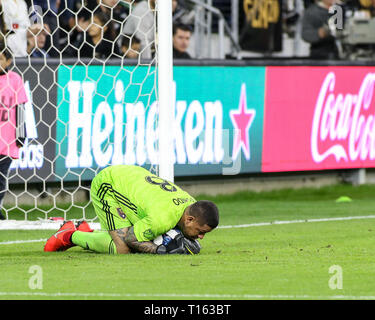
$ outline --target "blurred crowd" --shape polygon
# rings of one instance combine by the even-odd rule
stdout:
[[[108,59],[113,57],[140,58],[153,59],[155,52],[155,0],[0,0],[0,35],[15,57],[59,57]],[[302,27],[301,31],[302,39],[310,44],[311,58],[338,58],[338,52],[336,36],[329,25],[329,20],[332,16],[331,6],[338,5],[346,10],[362,10],[370,17],[375,17],[375,0],[300,0],[303,4],[303,15],[295,10],[295,4],[297,0],[284,0],[283,5],[283,18],[282,28],[284,33],[294,32],[296,21],[301,22]],[[188,50],[193,32],[194,20],[193,12],[184,0],[172,0],[174,26],[173,31],[174,58],[191,59]]]
[[[155,48],[155,0],[32,0],[0,0],[0,36],[15,57],[49,57],[109,59],[113,57],[119,58],[123,57],[136,59],[140,56],[149,60],[154,56]],[[184,8],[182,0],[173,0],[173,17],[176,48],[173,53],[186,59],[189,55],[186,51],[192,32],[189,15],[189,11]]]
[[[305,9],[301,20],[302,30],[302,39],[310,44],[310,57],[314,59],[332,59],[349,58],[349,54],[355,51],[368,49],[370,52],[369,57],[375,58],[375,0],[318,0],[315,2],[305,0]]]

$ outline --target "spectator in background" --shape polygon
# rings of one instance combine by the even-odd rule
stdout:
[[[4,42],[0,42],[0,206],[6,192],[8,172],[13,159],[19,159],[19,149],[23,144],[25,137],[25,128],[23,110],[24,112],[24,105],[28,100],[22,78],[15,72],[8,70],[12,62],[12,57],[11,53],[6,47]],[[5,218],[1,211],[0,207],[0,219],[4,220]]]
[[[49,57],[49,53],[44,50],[46,44],[46,40],[47,34],[50,34],[49,26],[47,24],[43,25],[39,24],[35,24],[31,25],[28,31],[27,40],[28,45],[27,46],[27,51],[30,57],[37,57],[41,58],[45,57]]]
[[[56,57],[60,55],[60,31],[59,22],[60,6],[64,4],[65,0],[32,0],[32,3],[30,7],[30,13],[31,18],[35,19],[35,22],[40,24],[47,25],[47,28],[52,31],[46,38],[45,50],[49,56]],[[41,10],[43,12],[38,12]]]
[[[2,38],[5,38],[5,42],[7,46],[12,52],[15,57],[23,57],[27,56],[27,31],[30,25],[28,14],[27,3],[23,0],[0,0],[0,22],[1,32]]]
[[[83,33],[88,31],[88,30],[93,14],[98,13],[102,13],[107,16],[111,23],[111,38],[117,40],[118,36],[121,32],[121,28],[128,13],[131,0],[65,0],[60,7],[59,23],[60,23],[63,41],[61,41],[62,45],[62,50],[68,55],[72,55],[72,50],[66,43],[76,43],[81,41],[84,36]]]
[[[106,59],[115,56],[119,57],[119,52],[113,38],[113,34],[112,25],[110,20],[108,16],[102,12],[98,12],[94,13],[92,20],[87,29],[73,46],[73,50],[79,50],[74,53],[80,57],[94,58],[101,59]]]
[[[121,46],[120,44],[121,50],[122,55],[123,54],[124,58],[133,59],[138,59],[140,54],[141,47],[141,43],[139,39],[135,36],[128,35],[125,35],[121,36]]]
[[[305,11],[302,22],[302,37],[306,42],[310,43],[310,57],[313,59],[338,59],[338,50],[335,37],[331,33],[328,25],[328,21],[330,17],[329,8],[335,4],[335,0],[319,0],[318,2],[309,6]]]
[[[191,57],[187,51],[189,46],[192,33],[192,29],[188,26],[183,24],[178,24],[173,26],[173,58],[178,59],[191,59]]]
[[[141,42],[141,57],[147,59],[151,59],[155,52],[155,26],[155,20],[154,16],[155,12],[155,0],[143,0],[136,3],[132,2],[130,5],[129,15],[126,20],[123,28],[122,33],[126,35],[135,35]]]
[[[311,6],[311,5],[315,3],[315,1],[313,0],[303,0],[303,7],[306,9]]]
[[[88,8],[87,10],[88,3],[92,3],[92,0],[90,2],[78,0],[65,0],[60,7],[59,21],[60,27],[60,37],[62,41],[61,47],[61,51],[63,56],[72,56],[76,57],[78,53],[77,47],[74,45],[81,44],[84,40],[85,36],[85,32],[87,32],[92,18],[92,13]],[[96,6],[96,1],[93,2],[95,8],[95,4]]]
[[[113,33],[114,31],[113,37],[116,39],[121,32],[122,22],[125,21],[126,17],[128,16],[130,3],[133,0],[101,0],[97,0],[98,3],[101,3],[99,9],[103,12],[109,16],[113,24]]]
[[[69,19],[69,23],[70,29],[74,28],[78,22],[80,29],[79,31],[86,30],[88,26],[88,22],[93,14],[101,12],[107,15],[113,24],[113,28],[112,32],[115,39],[121,32],[122,23],[126,18],[129,12],[129,8],[130,4],[133,0],[91,0],[84,1],[80,0],[67,0],[68,8],[71,13]]]

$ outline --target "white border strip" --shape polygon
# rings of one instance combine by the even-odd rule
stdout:
[[[43,292],[0,292],[0,296],[29,296],[52,297],[64,298],[65,297],[77,297],[75,298],[84,297],[101,298],[105,297],[110,298],[167,298],[197,298],[228,299],[294,299],[298,300],[302,299],[325,300],[337,300],[341,299],[348,300],[375,300],[375,296],[362,296],[340,295],[315,296],[311,295],[275,295],[245,294],[241,295],[235,294],[188,294],[166,293],[132,293],[71,293],[57,292],[53,293]]]

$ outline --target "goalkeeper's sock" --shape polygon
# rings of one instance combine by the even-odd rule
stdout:
[[[110,235],[106,231],[98,232],[89,232],[75,231],[72,235],[71,240],[73,243],[85,249],[94,251],[98,253],[102,253],[117,254],[116,247]]]

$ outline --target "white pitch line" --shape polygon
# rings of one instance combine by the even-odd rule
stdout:
[[[20,240],[10,241],[0,242],[0,245],[17,244],[31,243],[38,242],[44,242],[48,240],[46,239],[36,239],[34,240]]]
[[[310,219],[300,220],[290,220],[267,222],[256,223],[248,224],[234,225],[218,226],[218,229],[247,228],[250,227],[269,226],[274,225],[288,224],[307,223],[319,222],[342,221],[352,220],[369,219],[375,219],[375,215],[369,215],[367,216],[351,216],[347,217],[325,218]],[[48,240],[46,239],[39,239],[35,240],[18,240],[12,241],[0,242],[0,245],[19,244],[37,242],[43,242]]]
[[[43,292],[0,292],[0,296],[30,296],[53,297],[86,297],[101,298],[105,297],[110,298],[154,298],[158,297],[163,298],[169,297],[172,298],[197,298],[230,299],[302,299],[325,300],[337,300],[341,299],[348,300],[375,300],[375,296],[361,296],[339,295],[316,296],[310,295],[278,295],[244,294],[240,295],[236,294],[188,294],[166,293],[133,293],[135,294],[127,293],[71,293],[57,292],[53,293]]]
[[[217,227],[223,229],[240,228],[252,227],[263,226],[267,226],[285,224],[307,223],[316,222],[342,221],[348,220],[367,219],[374,219],[375,215],[370,215],[366,216],[354,216],[346,217],[326,218],[308,219],[300,220],[278,221],[268,222],[264,222],[248,224],[236,225],[219,226]]]

